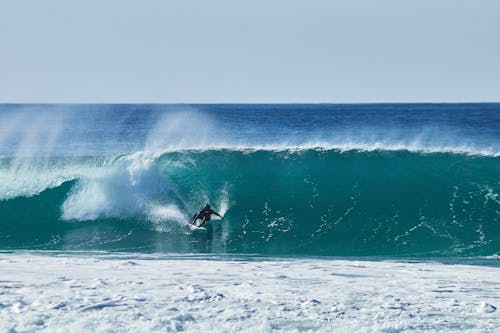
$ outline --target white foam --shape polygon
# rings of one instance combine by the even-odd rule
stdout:
[[[498,327],[500,312],[496,311],[500,294],[500,268],[430,263],[386,262],[312,259],[247,260],[243,257],[236,260],[194,260],[187,256],[180,258],[156,255],[110,254],[89,254],[49,253],[42,255],[25,252],[21,253],[0,254],[0,332],[27,331],[70,332],[91,331],[137,332],[175,331],[202,332],[222,331],[227,332],[297,332],[301,331],[320,332],[344,331],[357,332],[443,331],[494,332]]]
[[[62,217],[67,220],[94,220],[100,218],[118,217],[119,218],[135,216],[150,218],[155,221],[165,218],[170,218],[175,221],[186,221],[180,210],[172,202],[172,196],[176,193],[175,186],[169,179],[167,175],[163,174],[161,168],[155,161],[155,157],[149,154],[138,153],[120,157],[108,165],[81,178],[62,206]]]

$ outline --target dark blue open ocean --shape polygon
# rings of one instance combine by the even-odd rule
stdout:
[[[500,251],[500,104],[248,105],[13,105],[0,105],[0,249],[60,250],[293,255],[424,257],[456,258],[493,256]],[[187,225],[189,218],[207,202],[224,215],[224,219],[208,222],[206,230],[190,230]]]

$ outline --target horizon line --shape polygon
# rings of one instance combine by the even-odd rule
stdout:
[[[0,102],[0,105],[385,105],[404,104],[408,105],[437,104],[447,104],[451,105],[462,104],[500,104],[500,100],[498,101],[481,101],[453,102],[437,102],[433,101],[421,102],[410,101],[404,102],[205,102],[207,103],[199,102],[192,102],[194,103],[186,102]]]

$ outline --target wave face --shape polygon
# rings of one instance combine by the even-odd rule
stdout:
[[[373,150],[305,149],[215,149],[170,151],[159,153],[146,150],[109,157],[7,157],[0,158],[0,249],[43,249],[197,253],[255,253],[279,255],[293,254],[345,256],[465,256],[488,255],[500,251],[500,157],[493,155],[475,155],[444,152],[423,153],[404,150]],[[208,222],[206,231],[192,230],[186,226],[189,217],[207,202],[224,215],[224,219]]]

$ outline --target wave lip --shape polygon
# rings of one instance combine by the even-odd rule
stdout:
[[[166,147],[157,151],[149,151],[149,153],[159,156],[163,154],[176,152],[189,151],[214,151],[218,150],[241,151],[276,151],[274,152],[285,151],[327,150],[344,152],[353,151],[367,152],[382,151],[405,151],[409,152],[430,154],[437,153],[447,153],[473,156],[500,157],[500,152],[490,147],[486,148],[476,148],[464,145],[462,146],[425,146],[418,144],[409,144],[399,143],[389,144],[380,142],[368,143],[360,143],[350,142],[337,144],[324,141],[316,141],[295,145],[286,143],[278,144],[224,144],[226,143],[207,145],[197,145],[175,146]]]

